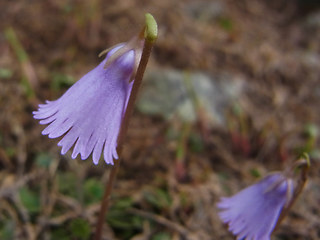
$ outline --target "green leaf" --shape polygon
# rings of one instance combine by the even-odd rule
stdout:
[[[38,195],[37,194],[26,187],[22,187],[19,191],[19,196],[22,203],[25,208],[31,213],[35,213],[39,212],[40,208],[40,200]]]
[[[39,167],[48,168],[50,165],[52,161],[52,158],[50,154],[46,153],[39,153],[36,157],[36,165]]]
[[[255,168],[251,169],[250,168],[250,173],[253,177],[258,178],[262,177],[261,176],[261,174],[259,170]]]
[[[93,178],[92,178],[85,181],[84,186],[84,199],[86,204],[89,204],[101,201],[101,200],[103,196],[104,187],[102,183],[99,181]]]
[[[75,174],[71,172],[59,172],[57,176],[58,186],[58,188],[59,192],[65,195],[75,198],[77,198],[77,190],[76,192],[77,186],[77,178]]]
[[[159,209],[169,208],[171,204],[171,198],[168,192],[162,189],[158,188],[159,189],[152,189],[154,190],[144,192],[144,196],[145,200],[155,207]]]
[[[89,223],[86,220],[82,219],[78,218],[80,219],[75,219],[71,221],[69,226],[72,236],[76,239],[80,240],[84,240],[89,239],[90,235],[91,232]]]
[[[114,208],[123,210],[133,206],[134,203],[132,198],[130,197],[123,197],[125,198],[118,199],[113,206]]]
[[[0,78],[5,79],[11,78],[13,74],[12,70],[4,68],[0,68]]]
[[[193,152],[198,153],[203,152],[204,148],[204,144],[202,138],[199,134],[193,133],[190,136],[189,140],[190,142],[190,148]]]
[[[70,235],[67,230],[63,227],[59,227],[61,228],[53,229],[51,232],[51,240],[70,240],[70,236],[68,235]]]
[[[171,238],[170,234],[169,234],[165,232],[160,232],[156,234],[150,239],[153,240],[171,240]]]
[[[10,240],[14,239],[15,225],[14,221],[6,219],[7,221],[4,223],[0,225],[0,239],[3,240]]]
[[[7,155],[10,157],[12,157],[16,155],[16,149],[13,147],[7,147],[5,150]]]
[[[132,199],[127,197],[117,200],[115,200],[115,204],[112,205],[107,215],[107,220],[108,224],[112,227],[116,234],[119,239],[131,239],[137,232],[141,232],[143,221],[141,217],[132,214],[127,212],[126,209],[132,207],[134,203]]]
[[[57,91],[63,88],[67,88],[71,86],[75,81],[73,77],[72,76],[60,73],[53,73],[52,78],[53,80],[51,84],[51,89],[55,91]]]
[[[224,17],[225,18],[220,18],[219,20],[219,24],[224,30],[229,31],[233,30],[233,23],[231,19]]]
[[[111,208],[108,213],[107,215],[107,219],[108,225],[112,227],[119,239],[131,239],[136,233],[141,231],[143,223],[143,221],[141,217],[130,214],[123,210],[115,209]]]

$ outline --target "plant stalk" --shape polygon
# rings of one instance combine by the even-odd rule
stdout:
[[[119,158],[114,164],[114,166],[111,170],[102,201],[95,233],[95,240],[101,240],[104,221],[107,213],[110,201],[111,194],[114,182],[119,168],[123,145],[124,143],[128,128],[130,119],[133,112],[135,101],[137,97],[138,92],[141,85],[144,73],[150,56],[153,45],[153,42],[146,40],[144,42],[141,58],[135,77],[131,93],[128,102],[127,107],[121,126],[117,142],[117,150]]]

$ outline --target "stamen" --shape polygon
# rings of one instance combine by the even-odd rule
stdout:
[[[111,47],[104,50],[100,53],[99,53],[98,57],[100,57],[106,54],[111,50],[120,46],[124,44],[125,43],[118,43],[120,44],[116,44],[116,45]]]
[[[104,66],[104,69],[108,68],[111,64],[113,62],[120,57],[126,53],[132,50],[137,51],[135,50],[140,49],[140,45],[139,47],[138,45],[140,42],[137,37],[133,37],[129,42],[119,49],[113,54],[108,58]]]
[[[279,179],[270,185],[264,192],[264,194],[269,192],[273,190],[277,187],[283,182],[287,179],[284,178],[283,179]]]

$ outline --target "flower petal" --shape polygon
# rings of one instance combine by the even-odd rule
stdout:
[[[82,159],[86,159],[92,153],[93,163],[98,164],[103,149],[104,151],[104,158],[106,163],[113,164],[113,160],[118,158],[116,149],[117,145],[117,139],[120,129],[122,119],[126,110],[133,83],[129,83],[134,68],[135,60],[134,50],[128,51],[115,60],[105,69],[104,67],[107,59],[123,45],[120,45],[110,51],[105,59],[94,69],[85,75],[62,95],[57,101],[47,101],[46,104],[40,104],[38,111],[33,112],[34,118],[40,120],[40,124],[50,124],[43,130],[42,134],[47,135],[51,138],[55,138],[64,135],[58,145],[62,147],[61,154],[65,154],[74,144],[75,146],[72,155],[74,159],[79,153]]]

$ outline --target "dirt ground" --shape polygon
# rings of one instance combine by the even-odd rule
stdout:
[[[98,54],[103,50],[118,43],[127,41],[142,30],[145,12],[151,12],[159,24],[159,35],[148,66],[148,73],[159,71],[202,72],[212,76],[225,74],[241,81],[242,93],[223,110],[224,122],[219,124],[209,120],[199,106],[196,122],[187,122],[174,114],[169,120],[160,114],[150,114],[136,110],[132,117],[119,172],[112,196],[112,202],[104,229],[104,239],[162,240],[195,239],[234,239],[217,215],[216,204],[222,196],[230,196],[273,171],[281,171],[304,152],[309,153],[312,165],[306,187],[286,218],[273,234],[271,239],[286,240],[320,240],[320,149],[319,145],[320,105],[320,5],[317,1],[253,0],[209,0],[193,1],[163,0],[159,1],[135,0],[84,1],[78,0],[14,1],[0,0],[0,239],[90,239],[94,231],[101,197],[111,168],[102,161],[95,167],[90,160],[72,160],[69,154],[62,156],[56,140],[40,135],[43,128],[32,117],[32,111],[37,110],[37,104],[58,98],[74,82],[99,63]]]

